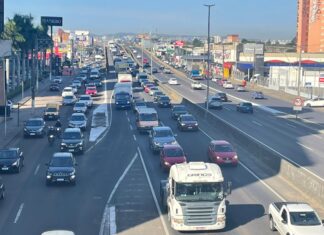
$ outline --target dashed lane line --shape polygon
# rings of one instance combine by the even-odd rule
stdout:
[[[15,218],[14,223],[15,225],[17,223],[22,213],[24,207],[24,203],[22,203],[19,208]]]

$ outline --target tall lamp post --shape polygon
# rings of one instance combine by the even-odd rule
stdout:
[[[207,82],[207,90],[206,105],[207,111],[209,108],[209,97],[210,75],[210,8],[216,5],[214,4],[205,4],[204,6],[208,7],[208,36],[207,41],[208,45],[207,60],[207,78],[206,76]]]

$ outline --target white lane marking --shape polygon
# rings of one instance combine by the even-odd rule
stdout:
[[[109,217],[110,231],[110,235],[115,235],[117,230],[116,221],[116,215],[115,206],[113,206],[109,208]]]
[[[40,167],[40,164],[38,164],[34,172],[34,175],[37,175],[38,172]]]
[[[131,124],[128,126],[130,126],[130,130],[133,130],[133,128]]]
[[[161,120],[160,123],[162,126],[165,126],[163,122]]]
[[[140,159],[141,159],[142,164],[144,171],[146,175],[147,180],[149,184],[150,189],[155,203],[156,207],[158,211],[159,216],[162,223],[165,234],[165,235],[169,235],[169,232],[166,225],[164,218],[163,218],[161,210],[156,196],[150,179],[145,163],[143,159],[141,151],[139,147],[137,147]]]
[[[223,106],[223,108],[229,111],[231,111],[231,109],[225,106]]]
[[[287,124],[287,125],[293,128],[295,128],[297,127],[288,123]]]
[[[19,208],[14,221],[15,225],[17,223],[21,215],[22,211],[24,207],[24,203],[22,203]]]
[[[127,119],[129,123],[130,121],[129,117],[128,116]]]
[[[137,140],[135,134],[133,134],[133,137],[135,141]]]
[[[324,139],[319,135],[315,135],[313,136],[319,139]]]
[[[305,145],[298,142],[297,143],[297,144],[311,151],[315,151],[313,149]]]
[[[238,163],[244,168],[254,177],[259,181],[275,195],[281,200],[284,201],[286,200],[270,186],[266,183],[260,178],[251,170],[245,165],[241,162]],[[213,138],[204,131],[203,130],[199,128],[199,130],[203,133],[211,140],[213,140]]]
[[[259,126],[264,126],[262,124],[258,122],[253,120],[252,123],[253,123]]]
[[[125,114],[126,112],[126,116],[128,116],[128,112],[126,110]]]
[[[99,235],[105,235],[107,231],[106,230],[108,227],[109,229],[109,222],[111,221],[107,221],[107,218],[110,214],[110,203],[115,193],[121,182],[125,177],[131,167],[137,158],[138,157],[138,153],[136,153],[133,158],[128,165],[121,176],[118,180],[109,196],[109,197],[105,206],[105,208],[102,219],[100,228]]]

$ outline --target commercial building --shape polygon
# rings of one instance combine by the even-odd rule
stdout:
[[[297,28],[297,51],[312,52],[317,53],[324,52],[324,14],[322,13],[324,6],[324,0],[298,0],[298,5]]]

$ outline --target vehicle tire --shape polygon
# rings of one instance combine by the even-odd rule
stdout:
[[[274,225],[274,222],[272,216],[270,216],[269,219],[269,227],[271,231],[276,231],[276,229]]]
[[[311,108],[312,107],[310,103],[309,102],[306,106],[306,107]]]
[[[3,190],[0,196],[0,200],[3,200],[5,196],[5,192]]]

